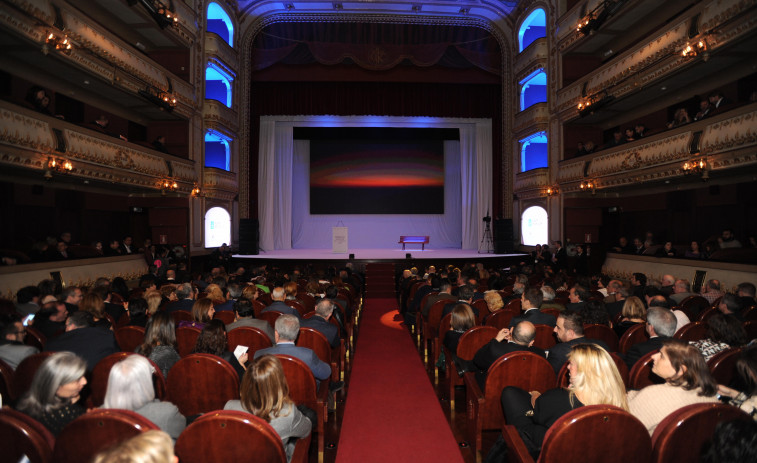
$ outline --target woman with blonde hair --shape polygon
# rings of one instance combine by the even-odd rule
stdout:
[[[462,335],[476,324],[476,317],[468,304],[456,304],[451,313],[450,330],[444,334],[443,345],[454,355],[456,355],[457,346]],[[439,358],[437,364],[444,365],[444,359]]]
[[[251,301],[256,300],[259,296],[259,291],[258,287],[252,284],[248,284],[243,288],[242,292],[241,299],[245,299]]]
[[[222,289],[216,284],[209,284],[205,289],[206,297],[212,301],[214,305],[218,305],[227,302]]]
[[[201,329],[203,329],[207,323],[211,321],[215,312],[214,305],[209,296],[195,301],[192,307],[192,313],[193,321],[182,320],[178,325],[178,328],[185,327],[195,327]]]
[[[630,328],[637,324],[646,322],[646,308],[642,302],[641,299],[635,296],[631,296],[626,299],[622,308],[620,322],[613,327],[619,338]]]
[[[160,291],[156,290],[148,290],[143,296],[147,303],[148,307],[147,312],[148,316],[152,316],[157,312],[162,302],[162,295]]]
[[[93,461],[93,463],[177,463],[179,458],[174,455],[174,446],[173,441],[169,435],[163,431],[151,430],[139,434],[118,444],[114,447],[104,451],[98,454]]]
[[[550,426],[565,413],[585,405],[607,404],[616,406],[628,411],[629,407],[626,397],[625,387],[616,365],[611,356],[602,348],[594,344],[576,344],[568,355],[568,370],[570,374],[570,382],[568,388],[555,388],[541,394],[535,391],[530,392],[511,386],[504,388],[501,396],[501,400],[506,422],[515,426],[531,454],[538,455],[545,435]]]
[[[247,412],[255,415],[269,423],[281,438],[284,445],[287,457],[287,461],[291,461],[296,439],[305,437],[311,433],[312,423],[293,402],[289,396],[289,387],[279,359],[271,355],[264,355],[255,360],[245,373],[242,382],[240,390],[240,400],[229,400],[223,409]]]
[[[489,290],[484,293],[484,299],[487,305],[489,312],[484,318],[484,322],[492,314],[500,310],[504,307],[504,303],[501,296],[498,291],[493,290]]]

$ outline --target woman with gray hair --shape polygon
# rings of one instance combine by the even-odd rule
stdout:
[[[175,405],[169,402],[162,402],[156,399],[152,380],[153,368],[149,361],[140,355],[132,355],[112,366],[109,376],[107,390],[102,408],[108,408],[132,410],[150,420],[174,439],[176,439],[186,426],[186,420]]]
[[[86,412],[85,408],[80,404],[80,394],[87,381],[84,376],[86,371],[87,365],[84,359],[71,352],[64,351],[53,354],[42,363],[34,376],[30,388],[19,402],[16,408],[39,421],[56,437],[66,425]]]

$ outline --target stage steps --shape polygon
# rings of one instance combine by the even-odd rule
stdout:
[[[373,298],[396,298],[395,279],[395,265],[392,263],[368,263],[366,266],[366,296]]]

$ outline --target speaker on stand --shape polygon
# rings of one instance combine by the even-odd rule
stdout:
[[[494,233],[494,254],[510,254],[514,252],[514,240],[513,223],[512,219],[494,219],[493,223]]]
[[[259,255],[259,223],[258,219],[240,219],[239,224],[239,253],[243,255]]]

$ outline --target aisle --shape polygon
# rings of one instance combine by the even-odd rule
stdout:
[[[337,463],[362,463],[379,462],[383,463],[462,462],[463,460],[454,437],[408,331],[394,318],[398,314],[396,300],[388,298],[368,298],[365,302],[347,400],[336,459]]]

